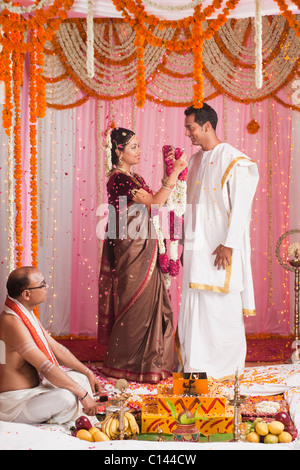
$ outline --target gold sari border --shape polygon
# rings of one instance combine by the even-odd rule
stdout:
[[[157,240],[155,240],[155,246],[152,255],[152,259],[151,259],[149,268],[143,281],[141,285],[132,298],[118,315],[116,321],[118,321],[132,306],[144,291],[153,273],[153,271],[157,261]]]

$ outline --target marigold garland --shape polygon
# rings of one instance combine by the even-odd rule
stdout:
[[[70,18],[64,24],[52,41],[51,48],[45,50],[48,65],[47,82],[47,106],[57,109],[74,108],[87,101],[90,96],[106,100],[118,100],[135,94],[137,59],[134,44],[136,33],[120,19],[109,20],[98,18],[94,21],[97,25],[95,32],[95,58],[98,62],[97,72],[93,84],[76,69],[76,55],[73,50],[67,50],[64,45],[65,41],[70,45],[77,41],[77,49],[86,44],[85,20]],[[262,93],[249,93],[248,97],[219,80],[210,65],[216,62],[220,54],[224,63],[228,65],[228,71],[241,68],[247,70],[247,75],[241,70],[241,76],[252,81],[250,71],[254,70],[253,57],[250,46],[245,46],[251,32],[251,19],[228,21],[219,32],[215,33],[211,41],[204,42],[203,50],[204,54],[203,71],[206,93],[205,100],[210,100],[219,95],[224,93],[235,101],[249,103],[263,100],[267,97],[275,97],[277,92],[288,84],[296,73],[300,60],[294,62],[297,41],[285,18],[269,17],[264,19],[270,26],[269,33],[273,36],[271,47],[264,56],[263,65],[273,77],[274,63],[280,67],[280,74],[270,83],[267,76]],[[147,43],[144,64],[147,87],[146,99],[170,107],[193,105],[192,79],[193,75],[193,55],[191,50],[175,52],[162,48],[155,60],[149,76],[149,72],[154,55]],[[107,66],[116,78],[116,84],[121,80],[120,71],[127,70],[126,75],[131,85],[124,93],[117,93],[113,90],[104,94],[99,91],[105,82],[105,77],[99,70]],[[174,41],[179,37],[191,38],[193,29],[173,30],[171,27],[162,33],[164,38],[173,37]],[[73,83],[85,93],[84,98],[78,100],[76,95],[65,93],[70,83],[67,77],[71,78]],[[282,49],[291,57],[294,65],[288,75],[280,77],[282,71],[286,70],[287,63],[282,55]],[[54,84],[60,82],[59,91],[63,99],[55,92],[56,100],[52,102]],[[281,100],[283,105],[299,111],[298,107]],[[232,46],[237,40],[239,46],[236,55]],[[55,73],[50,56],[56,57]],[[165,98],[169,90],[173,97]],[[168,80],[168,76],[177,79],[177,83],[173,80]],[[80,71],[84,61],[80,59]],[[176,89],[181,90],[182,93],[177,94]],[[243,29],[242,36],[237,32]]]
[[[215,11],[221,7],[222,0],[213,0],[212,4],[201,10],[201,5],[195,7],[193,16],[175,22],[164,20],[160,20],[153,15],[148,15],[145,10],[141,0],[112,0],[117,10],[121,12],[126,22],[130,24],[136,32],[140,48],[142,43],[149,43],[154,47],[164,47],[169,50],[178,52],[192,50],[194,54],[194,68],[193,77],[195,82],[194,87],[194,98],[193,100],[195,107],[202,107],[203,101],[202,54],[204,39],[210,39],[220,28],[227,20],[229,14],[238,4],[240,0],[227,0],[226,5],[216,19],[211,21],[209,25],[204,32],[202,28],[202,23],[208,19]],[[153,28],[158,25],[160,30],[175,24],[178,29],[188,29],[192,24],[193,28],[193,33],[191,37],[184,40],[179,39],[164,41],[153,34]],[[138,86],[137,93],[139,97],[137,101],[139,107],[143,106],[145,93],[144,90],[145,85],[144,81],[144,70],[142,62],[142,50],[140,49],[139,54],[139,63],[137,69],[137,82]],[[129,15],[134,15],[134,19]],[[145,24],[150,26],[148,29]]]
[[[14,159],[15,163],[14,168],[15,190],[15,206],[16,210],[15,219],[15,239],[16,247],[15,245],[16,257],[16,267],[21,267],[22,265],[23,252],[22,239],[22,200],[21,202],[22,194],[22,167],[21,152],[22,148],[21,139],[21,111],[20,88],[22,84],[24,65],[24,54],[13,50],[12,57],[12,67],[13,89],[13,100],[15,116],[14,130]]]
[[[5,0],[6,6],[0,13],[0,25],[1,29],[0,42],[3,48],[1,55],[0,77],[5,83],[5,101],[3,109],[3,126],[7,135],[11,136],[13,111],[15,116],[13,132],[14,142],[14,156],[15,204],[16,210],[15,219],[16,267],[22,266],[22,206],[21,202],[22,192],[21,138],[20,93],[23,77],[25,53],[29,53],[30,60],[29,77],[30,121],[29,127],[30,145],[30,177],[31,235],[31,249],[32,265],[37,267],[38,242],[38,233],[37,222],[38,218],[37,205],[37,150],[36,125],[37,117],[44,117],[46,111],[45,88],[45,82],[42,75],[44,59],[43,50],[45,43],[51,39],[63,20],[67,18],[67,12],[73,4],[74,0],[54,0],[53,5],[48,8],[49,1],[45,0],[36,0],[34,4],[27,9],[9,1]],[[25,17],[22,13],[32,13]]]
[[[295,15],[294,17],[293,13],[288,10],[288,6],[284,0],[275,0],[278,5],[281,12],[281,16],[283,16],[287,21],[290,27],[293,28],[297,37],[300,37],[300,24],[299,22],[295,20]],[[294,0],[294,2],[298,7],[299,9],[299,4],[297,4]]]

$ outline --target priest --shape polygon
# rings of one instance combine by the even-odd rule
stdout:
[[[193,145],[201,147],[190,159],[187,183],[187,207],[184,219],[183,279],[181,306],[178,320],[177,337],[178,354],[182,369],[186,372],[206,372],[208,376],[217,379],[233,377],[237,369],[241,375],[244,369],[246,353],[246,342],[243,315],[255,315],[255,303],[250,258],[251,252],[249,230],[252,204],[259,179],[257,165],[253,160],[229,144],[222,142],[216,134],[216,129],[218,118],[214,109],[205,103],[202,108],[189,107],[185,112],[185,125],[186,133]]]
[[[36,424],[49,421],[53,423],[61,424],[72,423],[82,414],[90,416],[92,421],[96,421],[95,416],[99,407],[92,395],[100,392],[101,385],[96,376],[67,349],[50,336],[44,329],[34,312],[35,307],[47,299],[48,286],[41,272],[36,268],[30,266],[18,268],[9,275],[6,288],[8,293],[3,311],[0,315],[0,341],[5,344],[5,360],[0,365],[0,420],[30,424]]]

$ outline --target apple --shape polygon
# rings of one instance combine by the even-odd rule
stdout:
[[[92,426],[92,425],[89,419],[85,416],[80,416],[80,417],[76,419],[75,424],[75,428],[78,429],[84,429],[89,430]]]
[[[297,438],[298,432],[295,426],[291,425],[290,425],[286,427],[285,430],[287,432],[292,435],[292,440],[295,440]]]
[[[280,422],[284,424],[284,426],[289,426],[290,424],[290,418],[287,412],[282,412],[284,411],[276,413],[275,418],[275,420]]]

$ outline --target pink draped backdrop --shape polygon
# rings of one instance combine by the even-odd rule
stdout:
[[[185,136],[183,108],[167,107],[147,101],[143,109],[136,109],[133,97],[111,103],[92,99],[77,109],[62,111],[48,110],[43,126],[42,136],[49,147],[42,152],[44,171],[42,179],[43,199],[40,209],[40,216],[44,219],[39,251],[39,268],[43,270],[48,281],[57,280],[54,288],[59,294],[56,303],[56,308],[49,313],[49,304],[41,309],[41,320],[53,334],[66,334],[95,336],[97,331],[98,274],[101,245],[96,235],[96,228],[99,221],[97,207],[106,200],[106,182],[103,165],[103,153],[99,147],[109,121],[112,117],[116,125],[135,129],[142,149],[142,158],[137,170],[155,191],[159,188],[163,170],[161,148],[165,143],[186,148],[188,159],[196,150]],[[286,335],[291,331],[289,290],[290,292],[290,274],[279,265],[275,255],[275,248],[278,238],[289,229],[289,186],[291,119],[290,110],[271,100],[258,103],[253,106],[240,104],[220,96],[209,102],[217,111],[219,118],[217,132],[220,138],[238,148],[258,163],[260,179],[254,203],[251,232],[252,259],[257,315],[245,319],[246,333],[270,333]],[[26,170],[24,178],[24,264],[30,264],[30,214],[28,214],[29,146],[27,133],[23,131],[24,166]],[[54,174],[54,164],[57,184],[55,191],[56,222],[55,232],[51,233],[45,221],[51,210],[54,194],[45,195]],[[170,291],[176,325],[180,305],[182,272],[173,282]],[[254,115],[261,127],[256,134],[249,134],[246,127]],[[25,124],[28,107],[24,93],[22,116]],[[48,137],[55,118],[55,142]],[[57,247],[53,258],[45,252],[56,243]],[[56,295],[52,290],[51,297],[55,302]]]

